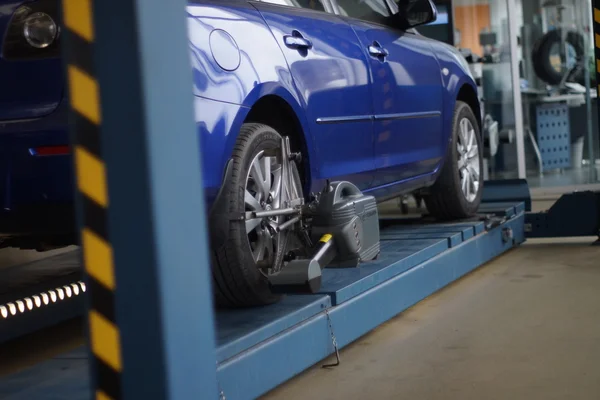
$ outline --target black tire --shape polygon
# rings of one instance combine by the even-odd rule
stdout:
[[[210,224],[213,255],[212,259],[213,293],[218,307],[234,308],[260,306],[274,303],[280,300],[281,296],[273,294],[270,290],[267,278],[258,267],[253,257],[244,221],[235,220],[226,216],[242,214],[245,210],[244,194],[246,189],[246,181],[253,159],[263,150],[276,148],[281,149],[281,136],[273,129],[265,125],[252,123],[243,125],[232,154],[232,163],[225,178],[219,199],[220,203],[211,214]],[[289,235],[288,231],[283,231],[279,246],[272,256],[273,265],[281,265],[285,254],[288,250]],[[298,171],[293,165],[292,173],[298,189],[302,190]],[[214,239],[220,234],[220,239]]]
[[[551,59],[551,52],[554,46],[562,44],[562,30],[557,29],[550,31],[541,37],[534,45],[531,55],[535,74],[543,81],[550,85],[556,85],[560,83],[564,74],[557,70],[552,66]],[[584,56],[585,51],[584,44],[584,39],[582,35],[577,32],[569,31],[566,35],[566,41],[575,51],[577,60],[581,60]],[[585,76],[581,70],[569,78],[568,81],[580,83],[585,85]]]
[[[469,218],[477,213],[481,200],[483,185],[483,148],[480,130],[475,116],[469,105],[460,101],[456,102],[452,128],[452,138],[448,147],[445,161],[439,176],[427,195],[423,196],[425,203],[430,214],[438,220],[452,220]],[[460,124],[463,119],[467,119],[474,130],[476,143],[478,147],[479,183],[474,199],[469,200],[463,192],[461,185],[461,176],[459,170],[459,155],[457,147]]]

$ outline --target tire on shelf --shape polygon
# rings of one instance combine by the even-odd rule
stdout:
[[[548,32],[538,39],[535,43],[531,53],[532,61],[535,73],[541,80],[550,85],[559,85],[563,77],[563,73],[557,70],[552,66],[551,59],[551,51],[555,45],[561,45],[562,41],[562,29],[556,29]],[[585,52],[584,45],[584,38],[580,33],[573,31],[568,31],[566,35],[566,41],[575,51],[577,60],[581,60],[584,56]],[[583,70],[571,77],[570,81],[585,85]]]
[[[267,276],[283,266],[284,257],[293,244],[297,244],[298,240],[293,233],[287,230],[277,233],[269,229],[267,220],[260,221],[250,227],[249,222],[226,217],[233,215],[240,215],[246,211],[276,208],[280,193],[274,191],[281,167],[275,157],[264,157],[263,151],[267,149],[281,149],[281,137],[277,131],[263,124],[249,123],[242,126],[233,151],[231,164],[225,177],[219,200],[211,212],[210,221],[212,260],[213,292],[217,307],[234,308],[260,306],[274,303],[280,300],[281,296],[273,294],[269,287]],[[298,192],[302,196],[302,186],[296,165],[292,162],[290,171]],[[259,267],[257,261],[273,267],[267,270]],[[268,191],[271,196],[270,200],[266,195]]]
[[[483,185],[483,150],[481,134],[477,120],[469,105],[461,101],[457,101],[452,124],[452,139],[448,147],[445,161],[439,176],[427,195],[424,196],[425,203],[430,214],[438,220],[452,220],[468,218],[476,214],[481,201]]]

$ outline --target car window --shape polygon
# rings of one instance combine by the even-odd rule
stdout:
[[[321,0],[261,0],[264,2],[274,4],[287,6],[301,8],[312,9],[317,11],[321,11],[326,12],[325,8]]]
[[[338,8],[340,14],[349,17],[382,24],[386,24],[391,16],[391,13],[384,0],[337,0]]]

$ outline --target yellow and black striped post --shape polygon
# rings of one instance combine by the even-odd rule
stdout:
[[[63,16],[64,26],[69,35],[70,51],[66,52],[67,75],[73,130],[72,139],[77,195],[80,201],[81,240],[83,261],[87,278],[86,282],[89,299],[89,310],[87,315],[92,363],[91,367],[95,374],[95,398],[99,400],[121,398],[120,377],[122,370],[120,335],[115,315],[115,293],[116,287],[112,249],[107,230],[109,198],[106,180],[106,169],[102,154],[100,139],[102,116],[100,103],[99,85],[94,73],[93,50],[95,36],[92,12],[92,0],[63,0]]]
[[[185,16],[186,0],[62,0],[63,30],[61,37],[71,110],[71,136],[75,175],[78,222],[89,298],[87,314],[93,399],[217,399],[213,317],[199,150],[200,146],[194,120],[192,82]]]

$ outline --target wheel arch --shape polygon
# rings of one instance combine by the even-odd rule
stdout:
[[[478,125],[481,136],[483,133],[481,110],[480,102],[476,91],[473,86],[465,82],[460,88],[457,94],[456,99],[457,101],[461,101],[467,104],[471,109],[475,115]]]
[[[443,154],[446,154],[451,143],[453,135],[452,136],[454,114],[457,102],[461,101],[469,105],[474,113],[480,133],[481,138],[483,139],[483,124],[481,114],[481,108],[475,84],[464,75],[460,78],[456,79],[452,79],[445,85],[444,106],[444,114],[442,126],[443,134]],[[432,183],[437,180],[443,168],[446,161],[445,155],[442,160],[438,165],[432,180]]]
[[[311,137],[303,120],[299,111],[303,109],[299,105],[291,102],[276,94],[268,94],[258,99],[252,106],[244,119],[244,123],[261,123],[270,126],[283,136],[288,136],[290,139],[292,150],[301,152],[303,161],[300,173],[305,192],[306,194],[310,189],[310,185],[311,179],[314,174],[310,167],[316,163],[310,161],[316,156],[313,150]]]

